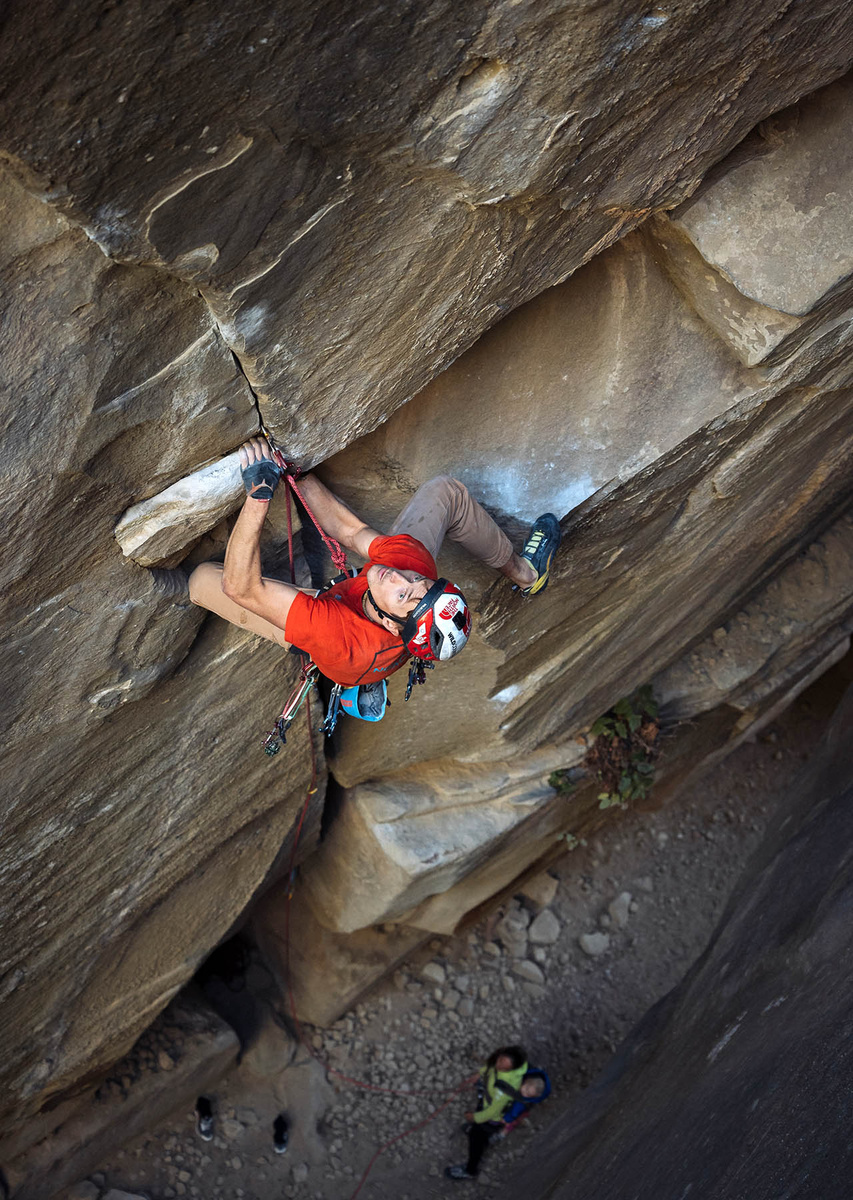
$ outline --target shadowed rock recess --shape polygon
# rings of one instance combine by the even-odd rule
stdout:
[[[232,930],[246,922],[306,1019],[326,1023],[433,932],[445,933],[578,836],[617,818],[599,810],[594,779],[561,796],[547,782],[553,770],[580,767],[589,724],[622,696],[651,681],[675,730],[656,794],[669,799],[697,766],[727,752],[847,650],[853,625],[853,364],[852,8],[839,0],[758,0],[748,7],[697,0],[673,8],[560,2],[196,3],[11,0],[0,18],[0,349],[3,365],[3,836],[0,848],[0,1162],[26,1193],[28,1145],[44,1138],[48,1111],[73,1112]],[[545,508],[561,517],[565,540],[547,592],[527,602],[451,546],[440,561],[475,606],[475,632],[468,650],[404,704],[399,677],[381,727],[343,720],[333,745],[311,744],[302,718],[274,761],[259,746],[296,677],[296,659],[171,597],[149,569],[221,555],[239,493],[233,451],[264,422],[293,458],[312,465],[366,519],[382,529],[423,480],[449,472],[478,494],[514,538]],[[300,874],[286,940],[286,875],[300,809],[317,773],[299,845]],[[284,501],[275,499],[263,550],[272,570],[286,560]],[[204,1070],[223,1069],[233,1050],[217,1031]],[[341,791],[318,842],[328,769]]]
[[[696,1195],[713,1200],[776,1200],[781,1196],[841,1200],[848,1195],[851,1163],[850,1110],[853,1074],[849,977],[853,958],[850,911],[853,888],[853,761],[849,731],[853,713],[853,692],[848,691],[822,754],[792,785],[781,828],[768,839],[734,895],[708,949],[679,987],[657,1004],[627,1039],[605,1073],[586,1092],[580,1105],[542,1134],[539,1159],[516,1182],[534,1195],[559,1200],[586,1194],[605,1200]]]

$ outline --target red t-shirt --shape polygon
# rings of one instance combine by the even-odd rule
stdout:
[[[377,563],[397,569],[415,571],[432,580],[437,579],[437,568],[434,560],[422,543],[407,535],[378,536],[369,544],[369,561],[356,577],[342,581],[318,598],[299,593],[293,601],[286,620],[285,633],[286,640],[309,654],[325,677],[347,686],[378,681],[387,677],[406,663],[410,656],[399,637],[367,618],[362,606],[367,587],[366,570]]]

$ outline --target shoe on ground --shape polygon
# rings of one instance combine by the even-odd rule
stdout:
[[[279,1114],[275,1119],[273,1123],[273,1146],[276,1154],[284,1154],[288,1148],[289,1134],[289,1129],[287,1121],[283,1114]]]
[[[459,1180],[473,1180],[476,1176],[469,1173],[465,1167],[461,1165],[453,1165],[445,1168],[445,1176],[452,1179]]]
[[[547,587],[550,567],[561,540],[561,532],[559,522],[554,514],[546,513],[539,517],[531,528],[520,557],[531,565],[536,572],[537,578],[532,584],[522,589],[522,594],[526,596],[536,595]]]
[[[212,1108],[209,1100],[205,1097],[199,1097],[196,1105],[197,1121],[196,1125],[197,1131],[202,1140],[209,1142],[213,1140],[214,1132],[214,1120]]]

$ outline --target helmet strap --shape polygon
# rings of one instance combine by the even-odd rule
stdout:
[[[406,623],[409,618],[402,618],[387,612],[379,607],[372,595],[369,587],[365,593],[370,603],[378,615],[382,618],[389,619],[394,622],[402,628]]]

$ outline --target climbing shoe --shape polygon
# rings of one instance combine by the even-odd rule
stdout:
[[[476,1176],[468,1172],[464,1166],[460,1165],[453,1165],[445,1168],[445,1176],[452,1179],[459,1180],[473,1180]]]
[[[284,1154],[288,1148],[289,1132],[287,1120],[283,1114],[279,1114],[275,1119],[273,1123],[273,1147],[276,1154]]]
[[[196,1108],[197,1120],[196,1125],[197,1131],[202,1140],[209,1142],[212,1141],[214,1134],[214,1119],[212,1107],[207,1097],[202,1096],[197,1099]]]
[[[550,566],[561,541],[561,532],[558,520],[554,514],[546,513],[539,517],[531,528],[520,557],[531,565],[537,573],[537,578],[530,586],[521,589],[523,596],[535,595],[547,588]]]

